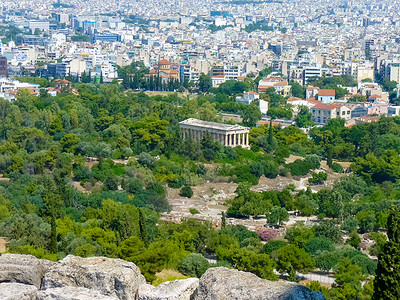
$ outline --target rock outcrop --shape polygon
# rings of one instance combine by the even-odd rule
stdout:
[[[314,292],[299,284],[279,281],[272,281],[264,280],[251,273],[225,268],[212,268],[207,270],[200,280],[193,278],[165,282],[156,287],[145,283],[145,279],[135,264],[118,259],[99,257],[84,258],[72,256],[68,256],[60,262],[55,263],[26,255],[6,254],[0,257],[0,300],[157,300],[275,300],[322,300],[326,298],[320,293]]]
[[[32,285],[39,289],[40,288],[42,279],[44,275],[55,263],[47,260],[42,260],[30,255],[10,254],[4,254],[0,256],[0,282],[14,282]]]
[[[69,287],[55,288],[44,290],[38,292],[36,300],[117,300],[119,298],[106,296],[99,293],[99,292],[79,287],[71,287]]]
[[[113,297],[122,300],[135,300],[139,286],[145,283],[145,277],[141,275],[140,270],[135,264],[118,259],[113,259],[102,257],[95,257],[85,258],[69,255],[50,269],[45,275],[42,282],[42,289],[65,287],[69,286],[76,287],[82,287],[87,289],[96,291],[103,295]]]
[[[212,300],[216,299],[221,300],[299,300],[322,300],[326,298],[321,293],[314,292],[305,287],[295,283],[276,281],[272,281],[264,280],[251,273],[221,267],[208,269],[205,274],[201,277],[199,286],[191,297],[191,300]]]
[[[139,300],[190,300],[191,296],[198,286],[200,281],[196,278],[190,278],[188,279],[178,280],[167,282],[161,284],[155,288],[146,288],[148,289],[140,288],[139,291]]]
[[[12,282],[13,283],[1,283],[0,286],[0,299],[3,300],[37,300],[36,296],[37,296],[38,289],[34,286],[20,283],[16,283]]]

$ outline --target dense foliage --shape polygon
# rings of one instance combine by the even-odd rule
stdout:
[[[250,81],[239,83],[228,82],[207,94],[184,98],[172,93],[167,96],[149,96],[142,92],[136,93],[126,89],[135,79],[145,80],[143,66],[139,64],[119,69],[121,76],[129,79],[123,84],[74,84],[79,94],[63,93],[53,98],[43,92],[37,97],[21,89],[14,104],[0,98],[0,235],[9,238],[8,251],[31,254],[56,261],[67,255],[119,257],[136,263],[149,282],[156,280],[156,273],[168,268],[178,270],[186,276],[201,276],[210,265],[206,257],[216,258],[219,265],[252,272],[263,278],[277,280],[274,269],[290,280],[298,280],[297,273],[310,272],[316,268],[336,275],[336,284],[328,291],[314,283],[310,286],[334,299],[357,299],[371,295],[371,282],[361,285],[367,276],[375,275],[377,264],[365,254],[383,257],[388,249],[384,232],[388,227],[388,217],[392,206],[399,206],[400,192],[399,146],[400,118],[382,118],[379,122],[356,125],[345,129],[343,120],[330,120],[326,126],[312,128],[308,137],[299,127],[309,126],[306,110],[295,126],[281,128],[265,125],[250,128],[250,149],[224,147],[207,133],[200,142],[190,139],[183,140],[179,130],[179,121],[192,117],[208,121],[224,122],[220,112],[241,112],[245,125],[253,126],[259,115],[255,105],[245,106],[237,104],[233,99],[238,93],[252,89]],[[171,210],[167,198],[167,189],[174,189],[184,197],[194,197],[195,186],[205,183],[233,182],[238,184],[236,196],[226,202],[228,217],[265,217],[269,225],[253,233],[243,226],[226,225],[225,213],[222,217],[222,228],[218,230],[209,223],[188,219],[179,224],[160,222],[160,213]],[[307,174],[313,187],[302,190],[289,185],[280,189],[260,192],[251,188],[262,180],[284,176],[296,179]],[[291,110],[285,106],[285,99],[271,91],[262,96],[272,105],[271,117],[291,117]],[[318,215],[320,221],[291,224],[278,240],[278,232],[295,214],[308,217]],[[334,171],[339,178],[331,189],[321,186]],[[361,234],[368,234],[375,246],[362,249]],[[52,86],[52,81],[22,78],[26,81]],[[350,174],[345,174],[340,161],[351,161]],[[203,78],[204,93],[210,89],[208,78]],[[320,171],[325,161],[332,170]],[[289,155],[297,155],[296,159],[288,161]],[[192,208],[191,213],[197,215],[198,211]],[[331,84],[324,79],[322,85]],[[345,86],[352,82],[339,82]]]

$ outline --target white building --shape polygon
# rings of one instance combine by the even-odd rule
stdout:
[[[236,97],[236,103],[240,103],[243,104],[248,105],[255,100],[258,100],[259,106],[259,108],[262,114],[267,114],[268,110],[268,105],[270,104],[266,101],[261,99],[259,99],[259,94],[254,92],[244,92],[242,97]]]
[[[323,103],[331,103],[335,101],[335,90],[331,89],[320,89],[318,92],[318,96],[317,100],[322,102]]]
[[[190,118],[179,123],[181,131],[183,135],[183,139],[191,138],[199,142],[201,141],[206,134],[210,134],[213,140],[221,142],[222,145],[231,147],[240,146],[244,148],[249,148],[249,128],[238,125],[233,125],[211,122],[204,121],[196,119]]]
[[[388,109],[388,117],[399,116],[400,116],[400,106],[389,106]]]
[[[50,23],[47,21],[39,21],[33,20],[35,21],[29,21],[29,29],[30,29],[33,34],[37,28],[38,29],[43,32],[49,32],[49,27]]]

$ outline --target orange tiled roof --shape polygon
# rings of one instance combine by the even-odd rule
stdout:
[[[335,96],[335,90],[331,89],[320,89],[318,93],[319,96]]]

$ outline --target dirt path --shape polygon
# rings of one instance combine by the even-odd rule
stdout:
[[[4,237],[0,237],[0,252],[1,254],[6,253],[7,249],[7,247],[6,247],[8,243],[8,238]]]

